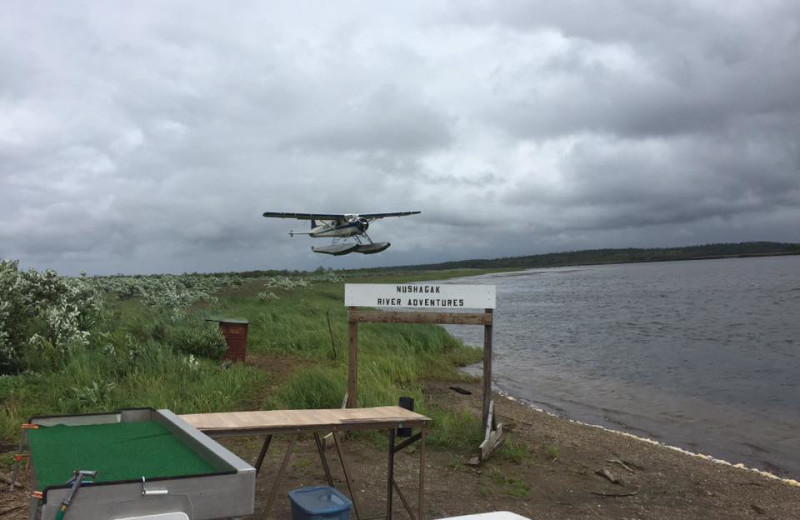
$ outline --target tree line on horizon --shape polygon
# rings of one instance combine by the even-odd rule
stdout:
[[[394,270],[441,270],[471,268],[533,268],[624,263],[671,261],[759,256],[800,255],[800,243],[761,242],[719,243],[669,248],[610,248],[562,252],[491,259],[477,259],[430,264],[424,264],[386,268]]]
[[[762,241],[755,242],[718,243],[666,248],[609,248],[560,252],[512,257],[503,257],[492,259],[472,259],[426,264],[341,270],[319,267],[315,272],[336,271],[348,278],[355,276],[415,270],[490,269],[540,268],[585,265],[692,260],[762,256],[800,255],[800,243],[789,243]],[[255,278],[280,275],[293,277],[303,275],[305,271],[289,270],[256,270],[228,274],[237,274],[244,278]]]

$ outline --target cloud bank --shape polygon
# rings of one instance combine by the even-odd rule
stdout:
[[[412,2],[394,6],[361,2],[237,3],[236,8],[176,1],[151,4],[72,2],[68,5],[7,2],[0,23],[0,258],[19,258],[23,266],[100,274],[395,265],[602,247],[670,246],[722,241],[771,240],[800,242],[800,6],[795,2],[643,2],[574,0],[563,2]],[[311,239],[286,235],[304,224],[262,219],[266,211],[343,212],[422,210],[421,216],[376,222],[370,234],[394,245],[381,255],[333,258],[310,253]]]

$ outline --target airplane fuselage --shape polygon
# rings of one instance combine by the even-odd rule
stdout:
[[[365,233],[368,227],[368,223],[358,220],[353,220],[340,223],[325,224],[313,227],[309,233],[310,237],[351,237],[357,235],[361,235]]]

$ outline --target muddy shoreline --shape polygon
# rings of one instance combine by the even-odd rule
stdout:
[[[428,446],[426,466],[426,519],[506,509],[534,519],[581,519],[585,518],[679,520],[701,519],[800,518],[800,485],[751,470],[722,463],[626,434],[568,420],[536,409],[500,394],[494,395],[498,419],[506,425],[508,449],[502,449],[483,465],[475,468],[464,463],[474,454]],[[385,508],[386,449],[382,439],[369,436],[347,440],[344,450],[354,471],[364,518],[380,516]],[[324,479],[311,437],[297,444],[286,479],[279,485],[279,499],[269,518],[291,518],[286,492],[297,487],[323,484]],[[452,383],[432,381],[425,384],[428,405],[460,409],[472,414],[480,414],[480,384],[458,384],[473,394],[465,396],[450,389]],[[255,518],[259,517],[287,441],[278,440],[258,479]],[[419,455],[412,450],[398,454],[396,476],[407,495],[414,498]],[[6,486],[0,496],[0,511],[3,519],[20,520],[27,518],[27,491],[8,492]],[[255,461],[260,445],[260,438],[225,441],[226,445],[244,460]],[[331,466],[336,487],[346,489],[342,475],[334,462]],[[398,498],[394,499],[395,518],[409,518]],[[30,475],[23,473],[25,484]]]

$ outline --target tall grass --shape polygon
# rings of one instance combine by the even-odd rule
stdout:
[[[0,418],[0,435],[4,440],[15,437],[20,424],[32,416],[70,414],[108,411],[129,407],[169,408],[177,413],[221,411],[233,409],[253,389],[268,382],[268,375],[251,367],[235,366],[225,369],[213,362],[179,355],[167,349],[152,345],[142,350],[145,354],[116,366],[108,356],[95,353],[81,353],[72,358],[62,371],[46,374],[24,374],[0,379],[0,400],[4,401]]]
[[[315,282],[305,287],[269,287],[269,298],[264,297],[264,281],[256,280],[215,293],[217,297],[184,310],[178,315],[144,304],[134,298],[112,301],[104,320],[93,330],[91,344],[74,351],[62,365],[51,370],[0,377],[0,441],[13,442],[21,423],[34,415],[86,413],[142,406],[170,409],[178,413],[232,410],[255,406],[265,409],[288,408],[339,408],[347,386],[348,327],[343,282]],[[479,419],[467,412],[440,410],[426,403],[421,384],[426,378],[457,381],[466,378],[456,367],[481,360],[481,350],[465,346],[440,327],[431,325],[367,324],[359,326],[358,406],[395,405],[401,395],[414,397],[418,410],[434,418],[430,442],[450,446],[474,446],[480,435]],[[218,337],[213,324],[203,321],[207,318],[243,318],[249,320],[248,351],[253,354],[302,358],[302,368],[277,385],[268,372],[252,366],[238,364],[228,367],[215,360]],[[398,282],[416,278],[413,274],[381,281]],[[448,273],[436,272],[436,278],[445,278]]]
[[[261,402],[264,409],[294,409],[339,407],[347,388],[348,327],[343,283],[327,283],[291,290],[271,290],[277,298],[261,299],[237,296],[221,299],[217,308],[208,311],[250,320],[248,348],[252,353],[296,356],[317,363],[295,374]],[[459,371],[458,367],[482,360],[482,350],[466,346],[439,326],[403,324],[360,324],[358,342],[358,406],[375,406],[396,405],[401,395],[415,398],[416,410],[433,418],[430,439],[431,444],[463,448],[478,446],[482,432],[479,417],[465,411],[440,409],[427,404],[422,388],[424,379],[459,381],[469,378]],[[385,277],[379,281],[388,283],[414,279],[410,277]],[[257,288],[244,289],[238,294],[254,294]],[[436,278],[446,278],[448,273],[438,272]]]
[[[75,348],[56,366],[41,365],[38,370],[0,377],[0,442],[11,442],[17,437],[20,425],[32,416],[103,412],[128,407],[168,408],[178,413],[231,410],[252,398],[252,394],[266,387],[270,380],[269,374],[252,367],[241,365],[225,366],[212,358],[217,356],[218,341],[224,346],[224,341],[212,324],[201,322],[198,317],[174,324],[164,320],[158,311],[126,303],[123,312],[119,309],[109,314],[109,319],[93,330],[91,343],[85,347]]]
[[[462,449],[474,448],[481,442],[482,429],[479,416],[464,410],[439,408],[426,401],[420,379],[418,362],[403,362],[395,358],[376,358],[358,364],[358,405],[362,407],[396,405],[401,396],[413,397],[416,411],[433,418],[429,440],[430,444]],[[308,369],[296,374],[275,394],[270,396],[263,404],[265,409],[306,409],[339,407],[347,386],[347,366],[326,364]]]

